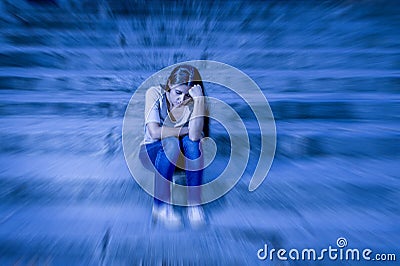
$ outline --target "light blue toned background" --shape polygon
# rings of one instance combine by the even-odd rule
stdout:
[[[267,2],[228,1],[190,2],[162,2],[97,0],[89,1],[62,0],[22,1],[2,0],[0,4],[0,141],[0,264],[53,264],[158,265],[163,264],[281,264],[277,260],[259,262],[255,253],[266,243],[273,248],[325,248],[336,245],[336,238],[346,237],[349,248],[371,248],[374,252],[396,253],[400,260],[399,191],[400,38],[400,9],[397,1]],[[276,120],[277,130],[277,153],[269,175],[259,189],[250,194],[246,177],[223,198],[205,206],[210,224],[202,230],[194,231],[187,227],[177,232],[169,232],[157,227],[151,229],[149,223],[152,199],[132,180],[124,159],[121,144],[121,130],[124,111],[134,90],[153,73],[171,64],[194,59],[216,60],[237,67],[256,81],[269,101]],[[252,155],[247,174],[254,169],[258,140],[255,119],[241,100],[218,87],[209,85],[208,95],[226,100],[240,113],[252,135]],[[221,128],[215,125],[210,133],[223,148],[227,141]],[[346,263],[325,261],[321,265]],[[288,264],[308,264],[304,262],[288,262]],[[221,155],[217,163],[224,164]]]

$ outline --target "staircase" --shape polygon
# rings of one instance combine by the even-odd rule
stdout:
[[[0,141],[0,264],[146,264],[259,264],[256,253],[266,243],[278,248],[326,247],[335,244],[338,237],[346,237],[350,247],[370,248],[384,252],[394,252],[400,240],[399,216],[400,96],[400,44],[398,36],[400,25],[400,8],[396,2],[326,2],[322,3],[221,1],[189,3],[99,0],[90,1],[40,0],[5,0],[0,3]],[[133,181],[125,162],[121,142],[122,121],[127,104],[137,87],[154,73],[171,64],[196,59],[220,61],[240,69],[256,82],[268,100],[274,114],[277,131],[277,148],[274,163],[264,183],[253,193],[247,191],[248,181],[257,161],[257,130],[250,131],[252,151],[247,174],[225,197],[204,207],[210,216],[209,226],[201,231],[166,232],[161,228],[150,229],[148,224],[152,199]],[[212,88],[208,95],[227,100],[252,128],[257,124],[254,118],[238,99]],[[224,141],[224,132],[211,128],[213,138]],[[184,247],[191,247],[191,252],[181,252]]]

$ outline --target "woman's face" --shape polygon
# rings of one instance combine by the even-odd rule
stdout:
[[[172,107],[177,107],[183,103],[185,101],[190,98],[189,91],[190,87],[186,85],[172,85],[174,86],[170,86],[170,90],[171,91],[167,92],[166,91],[167,99]]]

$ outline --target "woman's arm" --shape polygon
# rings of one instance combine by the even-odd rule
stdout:
[[[159,91],[160,88],[153,87],[146,91],[145,106],[145,121],[148,132],[151,138],[156,139],[161,139],[173,136],[177,137],[182,136],[188,134],[188,127],[176,128],[172,127],[160,126],[159,107],[157,103],[161,96],[161,94]]]
[[[192,117],[189,122],[189,137],[192,141],[196,141],[202,138],[202,133],[204,125],[205,105],[205,99],[202,92],[201,88],[198,84],[188,91],[193,99],[194,103],[193,111],[191,117]]]
[[[151,122],[146,125],[151,138],[156,139],[161,139],[174,136],[177,137],[186,135],[189,132],[188,127],[174,128],[173,127],[161,126],[157,123],[155,122]]]

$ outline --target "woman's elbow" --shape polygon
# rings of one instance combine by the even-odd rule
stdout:
[[[189,132],[188,136],[191,141],[197,141],[201,139],[202,137],[201,133],[199,132]]]
[[[159,136],[153,132],[150,131],[149,134],[152,139],[159,139]]]
[[[161,131],[157,128],[153,127],[148,127],[148,131],[151,138],[154,139],[160,139],[160,135],[159,131]]]

